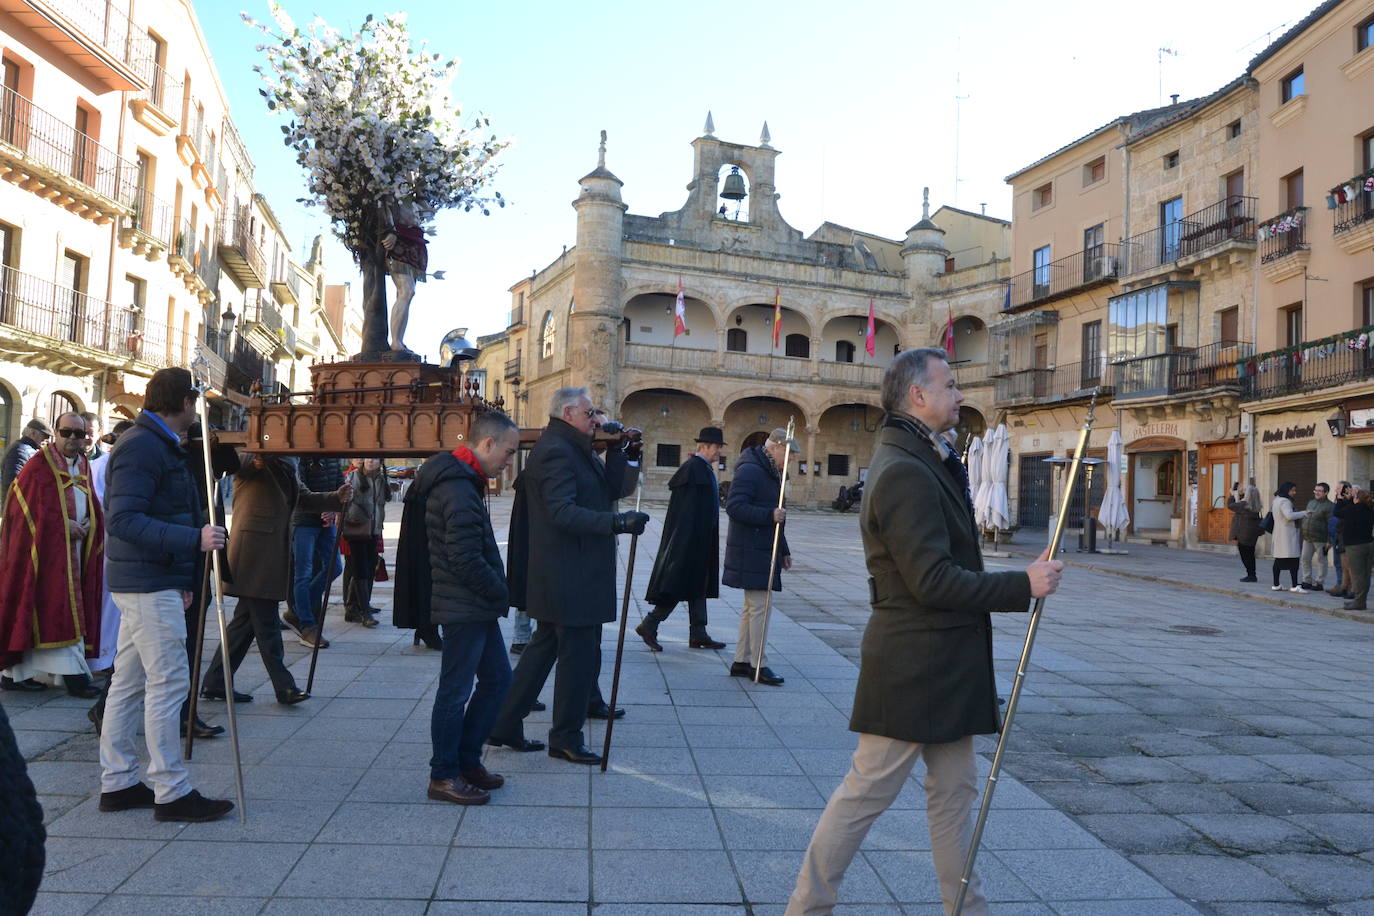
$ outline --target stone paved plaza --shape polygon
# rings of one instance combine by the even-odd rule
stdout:
[[[788,529],[797,564],[777,602],[770,637],[771,666],[788,680],[783,688],[758,687],[728,676],[741,593],[728,589],[711,605],[712,633],[732,645],[720,653],[687,650],[684,607],[660,631],[667,651],[653,655],[630,633],[611,768],[607,775],[539,755],[491,749],[486,764],[509,779],[487,807],[465,809],[425,800],[430,702],[437,682],[438,657],[386,623],[371,632],[331,619],[312,700],[293,708],[275,705],[256,655],[250,654],[236,686],[255,692],[256,702],[238,707],[249,804],[248,823],[157,824],[148,812],[98,814],[96,742],[81,702],[56,691],[3,697],[48,816],[48,867],[36,913],[213,913],[678,914],[780,914],[810,833],[855,744],[845,725],[857,671],[852,658],[866,615],[866,577],[854,515],[795,513]],[[1374,914],[1374,626],[1229,594],[1075,568],[1048,606],[978,866],[996,914]],[[939,914],[920,795],[915,781],[896,807],[877,822],[843,887],[841,912]],[[197,743],[191,774],[200,789],[232,797],[229,742],[219,739]],[[1028,618],[1011,614],[996,621],[999,675],[1008,691]],[[657,543],[659,508],[638,553],[635,593],[641,597]],[[1139,551],[1121,566],[1167,579],[1170,555]],[[606,628],[602,685],[608,692],[615,632]],[[309,655],[292,641],[287,648],[303,686]],[[1201,563],[1221,581],[1235,561],[1220,557]],[[546,713],[532,715],[526,733],[542,739]],[[223,703],[206,703],[206,719],[223,722]],[[502,532],[509,500],[492,502]],[[589,742],[600,746],[602,724],[589,728]],[[993,744],[980,738],[984,770]]]

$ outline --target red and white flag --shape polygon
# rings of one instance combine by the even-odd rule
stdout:
[[[953,357],[955,354],[955,347],[954,324],[952,316],[952,305],[948,314],[947,325],[945,334],[944,347],[948,356]]]
[[[865,341],[865,351],[870,356],[875,356],[875,323],[874,302],[870,298]]]
[[[679,287],[676,298],[674,338],[685,333],[687,329],[685,323],[685,309],[684,288],[681,276],[679,279]]]
[[[781,323],[780,287],[775,287],[775,306],[773,318],[772,346],[775,350],[779,343]]]

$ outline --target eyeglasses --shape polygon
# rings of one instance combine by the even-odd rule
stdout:
[[[90,433],[85,429],[60,428],[58,431],[59,435],[64,438],[88,438]]]

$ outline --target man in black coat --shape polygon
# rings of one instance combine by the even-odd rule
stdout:
[[[924,760],[928,823],[933,860],[946,913],[953,909],[973,831],[972,806],[978,795],[972,735],[996,732],[1000,727],[993,668],[990,612],[1026,611],[1032,598],[1050,595],[1057,589],[1063,564],[1041,557],[1024,571],[986,572],[964,467],[943,434],[957,426],[962,399],[943,349],[918,347],[896,356],[883,377],[882,396],[886,416],[868,476],[860,523],[874,609],[863,638],[860,669],[850,729],[861,734],[850,771],[832,795],[805,854],[785,916],[831,914],[844,873],[875,819],[897,798],[918,758]],[[985,916],[988,907],[976,876],[970,880],[964,913]]]
[[[530,454],[522,479],[527,503],[530,574],[526,577],[526,610],[539,626],[515,669],[513,685],[499,713],[489,743],[528,752],[544,748],[543,744],[523,738],[522,720],[535,701],[552,665],[557,661],[552,726],[549,733],[548,755],[578,763],[595,764],[602,758],[585,746],[583,731],[599,668],[601,625],[616,620],[616,534],[642,532],[649,516],[638,512],[613,512],[613,502],[633,491],[638,475],[638,454],[609,447],[604,466],[591,448],[597,413],[585,388],[567,387],[553,392],[549,424]]]
[[[723,585],[745,590],[735,658],[730,670],[731,676],[753,679],[758,658],[758,683],[779,687],[785,680],[767,667],[767,659],[762,650],[766,590],[781,591],[781,570],[791,569],[792,561],[785,533],[786,509],[779,507],[780,486],[786,469],[782,466],[788,449],[797,451],[796,441],[788,439],[785,429],[773,430],[763,445],[746,448],[738,460],[726,504],[726,513],[729,518]],[[769,578],[775,528],[778,533],[778,554],[771,584]]]
[[[519,428],[503,413],[489,411],[479,414],[470,425],[467,445],[430,457],[419,470],[408,498],[424,506],[423,529],[430,569],[428,604],[432,622],[442,628],[443,656],[431,722],[433,751],[428,798],[464,805],[485,804],[505,779],[487,771],[481,762],[482,747],[511,682],[511,670],[499,624],[509,605],[505,573],[485,501],[487,481],[506,468],[519,447]]]
[[[29,421],[25,427],[22,434],[5,452],[0,462],[0,502],[6,497],[12,484],[25,464],[54,435],[46,420],[36,418]]]
[[[701,430],[697,439],[697,450],[678,470],[668,484],[671,493],[660,545],[645,597],[654,608],[635,629],[652,651],[663,651],[657,637],[659,625],[668,618],[679,602],[687,601],[689,613],[689,648],[724,649],[725,644],[712,639],[707,632],[707,599],[719,596],[719,488],[714,469],[724,443],[722,429],[709,426]]]

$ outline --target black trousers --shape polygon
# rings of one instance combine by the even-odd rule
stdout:
[[[707,601],[703,598],[687,600],[689,619],[689,634],[691,638],[705,638],[707,634]],[[677,604],[668,605],[663,604],[655,606],[647,618],[656,633],[659,624],[666,620],[676,608]]]
[[[1255,545],[1238,544],[1237,545],[1238,551],[1246,570],[1247,577],[1256,578],[1256,554]]]
[[[523,738],[523,720],[536,700],[556,662],[551,728],[548,735],[549,747],[575,748],[585,745],[584,727],[589,707],[603,703],[599,688],[601,626],[563,627],[540,621],[529,644],[521,655],[514,672],[511,687],[499,712],[491,734],[502,742],[516,743]]]
[[[237,672],[250,644],[256,640],[263,662],[276,693],[280,694],[296,687],[295,679],[286,668],[278,614],[279,601],[247,597],[238,599],[234,615],[227,628],[229,655],[233,671]],[[221,654],[217,652],[213,662],[203,678],[203,689],[222,692],[224,683],[221,667]]]
[[[1298,587],[1299,557],[1291,558],[1274,558],[1272,568],[1273,585],[1277,587],[1280,583],[1280,573],[1284,570],[1288,571],[1294,588]]]
[[[370,613],[371,602],[377,562],[376,537],[367,538],[348,538],[349,554],[346,560],[343,586],[345,607],[347,611],[357,615]]]

